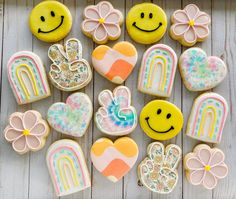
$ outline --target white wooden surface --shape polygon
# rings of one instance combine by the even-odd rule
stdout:
[[[180,178],[177,186],[172,193],[164,196],[152,193],[143,187],[139,187],[137,184],[136,165],[146,156],[146,146],[152,141],[142,131],[139,126],[130,136],[137,142],[140,150],[140,154],[137,163],[130,173],[123,178],[119,183],[114,184],[107,180],[96,170],[92,167],[89,156],[91,144],[98,138],[103,136],[92,122],[86,135],[82,138],[77,140],[81,145],[84,151],[91,174],[92,183],[92,187],[81,192],[62,198],[71,199],[87,199],[91,198],[98,199],[118,199],[122,198],[133,199],[159,198],[188,199],[236,199],[236,109],[234,105],[236,102],[236,25],[236,0],[153,0],[153,3],[157,3],[167,12],[168,19],[175,9],[182,8],[189,3],[196,3],[203,10],[210,14],[212,18],[211,33],[210,37],[203,43],[197,45],[201,47],[209,54],[220,56],[227,63],[229,73],[226,78],[214,91],[224,96],[227,100],[230,106],[230,110],[221,143],[217,146],[225,152],[226,156],[226,162],[229,167],[229,176],[225,179],[220,181],[216,189],[212,191],[208,191],[200,187],[192,186],[186,181],[181,163],[178,170]],[[1,124],[0,128],[2,132],[7,124],[8,116],[15,111],[25,111],[29,109],[34,109],[40,111],[44,116],[48,108],[52,103],[65,100],[69,93],[62,92],[52,87],[52,96],[44,100],[32,104],[21,106],[17,105],[9,86],[6,74],[6,64],[10,56],[15,52],[21,50],[29,50],[35,52],[42,58],[45,65],[48,71],[50,63],[46,53],[50,44],[39,41],[31,35],[28,26],[28,16],[33,6],[40,2],[40,0],[0,0],[0,58],[1,68],[0,72],[1,96]],[[41,151],[20,156],[13,151],[10,144],[6,142],[1,134],[0,141],[0,199],[52,199],[56,198],[46,166],[45,159],[46,150],[51,143],[65,136],[53,131],[49,137],[45,147]],[[184,133],[188,116],[190,112],[193,100],[199,93],[188,92],[183,85],[179,73],[177,72],[171,97],[168,99],[182,109],[185,117],[185,122],[183,132],[176,137],[165,143],[175,143],[182,147],[184,154],[190,152],[195,145],[200,142],[187,137]],[[86,59],[90,61],[90,56],[92,49],[96,46],[92,41],[81,33],[80,26],[82,19],[82,11],[87,5],[97,3],[97,0],[60,0],[67,5],[72,13],[74,22],[72,31],[67,38],[76,37],[81,40],[83,47],[83,54]],[[132,90],[133,104],[139,112],[144,105],[154,98],[138,92],[136,88],[137,82],[138,70],[140,66],[140,60],[143,53],[149,46],[141,45],[133,42],[127,34],[123,25],[120,41],[125,40],[130,41],[134,43],[138,50],[139,54],[139,61],[133,73],[124,84]],[[97,97],[99,92],[104,89],[113,89],[115,86],[94,72],[92,82],[82,91],[88,94],[93,101],[94,111],[98,109]],[[125,16],[128,11],[134,4],[142,2],[142,0],[112,0],[114,7],[119,8]],[[180,44],[174,41],[166,34],[160,42],[171,46],[179,56],[184,49]],[[110,42],[109,45],[113,45],[116,42]]]

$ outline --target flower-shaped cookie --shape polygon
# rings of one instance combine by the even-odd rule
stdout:
[[[113,8],[112,4],[106,1],[102,1],[96,5],[91,5],[85,8],[84,13],[84,20],[81,25],[82,27],[82,31],[88,36],[93,38],[94,42],[99,43],[97,44],[102,44],[107,43],[108,39],[112,40],[116,40],[120,37],[121,31],[120,27],[123,22],[123,17],[122,13],[118,10]]]
[[[65,46],[65,52],[63,46],[59,44],[55,44],[50,47],[48,53],[49,58],[51,59],[53,63],[50,67],[49,77],[54,86],[61,90],[66,91],[74,91],[82,88],[85,86],[91,81],[92,75],[91,69],[89,64],[86,60],[82,58],[82,47],[80,41],[74,38],[70,38],[72,39],[67,40]]]
[[[144,185],[150,190],[161,194],[165,194],[169,193],[173,190],[176,185],[178,181],[178,173],[176,169],[180,160],[181,156],[181,150],[177,145],[171,144],[169,145],[165,148],[163,144],[159,142],[153,142],[148,146],[147,151],[148,157],[147,157],[142,161],[138,167],[138,175],[139,179],[143,185]]]
[[[178,40],[182,45],[187,46],[193,46],[196,42],[201,41],[203,41],[208,37],[209,33],[209,29],[208,27],[210,23],[210,16],[204,12],[200,11],[198,7],[194,4],[189,4],[182,10],[176,10],[173,14],[171,18],[172,24],[170,31],[170,35],[174,40]]]
[[[193,152],[186,155],[184,161],[186,172],[187,179],[188,179],[190,183],[194,185],[198,185],[202,184],[206,189],[212,189],[216,187],[218,179],[221,179],[226,177],[228,173],[228,168],[226,164],[224,162],[225,156],[223,152],[219,149],[215,148],[211,148],[207,145],[203,144],[196,146]]]
[[[40,113],[36,111],[31,110],[24,113],[17,112],[12,114],[9,119],[9,125],[5,128],[4,133],[5,138],[7,141],[12,143],[12,146],[14,150],[20,154],[23,154],[29,151],[37,151],[44,147],[46,139],[50,131],[49,127],[46,121],[42,119],[41,115]]]

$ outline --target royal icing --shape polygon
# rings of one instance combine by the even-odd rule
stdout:
[[[178,181],[178,173],[176,169],[178,166],[182,153],[180,147],[174,144],[170,144],[165,148],[163,144],[159,142],[154,142],[148,145],[147,152],[148,156],[142,161],[138,167],[138,176],[142,184],[150,190],[157,193],[164,194],[170,193],[175,187]]]
[[[228,168],[226,164],[224,163],[225,157],[224,153],[219,149],[217,148],[211,148],[207,145],[203,144],[201,144],[194,148],[193,153],[189,153],[185,156],[184,161],[184,166],[186,170],[186,176],[189,182],[193,185],[202,185],[207,189],[214,189],[216,186],[219,179],[221,179],[225,178],[228,174]]]
[[[202,49],[198,48],[190,48],[183,52],[179,59],[179,69],[184,83],[187,89],[188,89],[192,91],[201,91],[208,90],[215,87],[216,86],[223,81],[227,73],[227,68],[224,62],[219,58],[215,56],[209,56],[208,58],[206,54]]]
[[[154,100],[145,105],[141,111],[139,121],[140,121],[140,125],[142,129],[147,135],[153,139],[158,140],[167,140],[172,138],[176,136],[181,130],[184,122],[183,115],[181,111],[178,107],[171,103],[167,101],[163,100]]]
[[[99,103],[101,106],[98,110],[95,115],[95,121],[97,126],[100,131],[106,134],[117,136],[125,135],[130,133],[136,128],[137,124],[137,116],[136,109],[132,106],[131,105],[131,95],[130,91],[127,87],[123,86],[119,86],[114,89],[113,93],[109,90],[104,90],[99,94],[98,99]]]
[[[41,60],[37,55],[32,52],[26,51],[21,51],[16,53],[11,56],[8,62],[7,68],[8,78],[15,97],[18,104],[25,104],[33,102],[47,97],[51,95],[44,66]]]
[[[125,176],[134,165],[138,157],[138,152],[139,154],[137,143],[136,145],[135,141],[130,138],[126,137],[123,137],[118,139],[113,143],[110,139],[106,138],[101,138],[96,141],[92,146],[91,151],[91,159],[95,168],[111,181],[116,182],[120,180],[123,176]]]
[[[158,41],[162,38],[166,31],[167,25],[167,18],[165,13],[162,8],[161,8],[155,4],[151,3],[145,3],[138,4],[132,7],[129,11],[126,18],[126,25],[129,36],[135,41],[142,44],[150,44],[154,43]]]
[[[47,42],[56,42],[61,40],[70,32],[72,25],[72,16],[69,10],[66,6],[61,3],[57,1],[53,1],[47,0],[49,1],[44,1],[36,5],[31,12],[29,18],[29,24],[31,32],[40,40]]]
[[[194,4],[189,4],[182,10],[176,10],[171,17],[172,25],[170,29],[170,33],[171,37],[175,40],[178,40],[182,45],[187,46],[192,46],[198,42],[203,41],[208,37],[210,32],[208,27],[210,24],[211,20],[209,15],[204,12],[200,11],[198,7]]]
[[[189,136],[195,139],[201,140],[206,142],[215,143],[219,143],[221,140],[223,130],[228,112],[228,105],[226,101],[223,97],[216,93],[211,92],[209,93],[205,93],[196,98],[194,102],[188,122],[186,133]]]
[[[64,139],[55,142],[50,146],[47,152],[46,160],[47,162],[48,168],[57,196],[63,196],[71,194],[76,192],[81,191],[91,186],[90,176],[88,170],[82,149],[77,142],[68,139]]]
[[[95,5],[91,5],[86,7],[84,11],[84,20],[81,25],[82,30],[85,34],[93,39],[93,41],[99,44],[103,44],[107,42],[109,40],[115,40],[119,38],[121,34],[121,30],[120,26],[122,25],[123,21],[123,17],[122,13],[118,10],[113,8],[112,4],[106,1],[102,1]]]
[[[135,46],[128,42],[122,41],[124,42],[119,42],[112,47],[114,48],[111,48],[105,45],[101,45],[94,49],[94,50],[92,54],[92,60],[93,66],[97,72],[112,82],[118,84],[122,84],[128,77],[131,73],[137,61],[138,55]]]
[[[140,70],[139,75],[138,85],[138,89],[142,92],[153,95],[165,97],[169,97],[171,93],[175,75],[177,64],[177,56],[173,49],[166,45],[162,44],[156,44],[151,47],[144,53]]]
[[[47,118],[48,121],[51,127],[52,127],[59,132],[73,136],[78,137],[79,137],[83,136],[87,129],[91,120],[93,112],[93,109],[92,104],[90,99],[86,94],[79,92],[75,93],[74,93],[67,98],[66,103],[59,102],[55,103],[48,109]]]
[[[61,90],[66,91],[74,91],[80,89],[84,87],[91,81],[92,75],[91,69],[89,64],[86,60],[82,58],[82,46],[79,40],[75,39],[76,38],[72,38],[66,41],[65,48],[59,44],[55,44],[50,47],[48,51],[48,55],[53,63],[50,67],[49,77],[54,86]]]
[[[46,140],[47,137],[50,131],[49,127],[46,121],[42,119],[42,117],[40,113],[36,111],[30,110],[24,113],[18,112],[16,112],[10,115],[9,121],[9,125],[5,128],[4,132],[4,136],[7,141],[11,143],[13,148],[17,153],[22,154],[26,153],[30,151],[37,151],[43,148],[45,144]]]

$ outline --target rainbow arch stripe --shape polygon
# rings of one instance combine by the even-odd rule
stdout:
[[[144,53],[140,70],[139,74],[138,89],[142,92],[153,95],[165,97],[169,97],[171,93],[174,79],[177,65],[177,56],[173,49],[166,45],[162,44],[156,44],[151,47]]]
[[[205,93],[196,98],[189,118],[186,134],[191,137],[202,141],[213,143],[219,143],[221,139],[224,125],[225,123],[228,112],[228,106],[226,101],[223,97],[216,93],[210,92],[212,93]]]
[[[33,102],[46,97],[50,96],[50,89],[48,83],[47,78],[43,64],[40,58],[35,54],[31,52],[27,51],[21,51],[12,55],[8,62],[7,70],[8,72],[8,78],[14,94],[18,104],[24,104]]]
[[[74,141],[65,139],[57,141],[50,146],[48,150],[46,159],[49,171],[57,196],[62,196],[74,193],[85,189],[91,186],[89,174],[81,147]]]

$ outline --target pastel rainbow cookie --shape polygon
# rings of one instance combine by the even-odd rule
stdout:
[[[113,143],[110,139],[106,138],[101,138],[96,141],[92,146],[91,151],[91,159],[95,168],[110,180],[113,182],[116,182],[129,172],[129,171],[134,165],[138,157],[138,152],[139,154],[137,143],[136,145],[135,141],[130,138],[126,137],[123,137],[118,139]]]
[[[138,86],[138,90],[144,93],[164,97],[169,97],[171,94],[173,84],[177,65],[177,56],[173,49],[166,45],[162,44],[156,44],[151,47],[144,53],[140,70],[139,75]]]
[[[124,41],[123,42],[119,42],[112,47],[114,48],[111,48],[105,45],[101,45],[94,49],[93,53],[92,54],[92,62],[94,67],[97,72],[112,82],[118,84],[122,84],[128,77],[131,73],[137,61],[138,57],[137,51],[135,47],[135,46],[128,42]]]
[[[194,102],[188,122],[186,134],[191,137],[195,139],[201,140],[206,142],[215,143],[219,143],[221,140],[223,130],[228,112],[228,106],[226,101],[223,97],[216,93],[211,92],[209,93],[205,93],[196,98]]]
[[[18,104],[25,104],[33,102],[50,96],[50,88],[48,84],[47,78],[43,64],[41,60],[37,55],[32,52],[26,51],[21,51],[12,55],[8,62],[7,68],[8,78],[15,97]]]
[[[136,109],[132,106],[131,105],[131,95],[130,91],[127,87],[123,86],[119,86],[114,89],[113,93],[109,90],[104,90],[99,94],[98,99],[99,103],[101,106],[95,114],[95,121],[97,126],[100,131],[106,134],[116,136],[126,135],[130,133],[136,128],[137,124],[137,114]]]
[[[57,196],[63,196],[71,194],[76,192],[81,191],[91,186],[90,176],[87,167],[83,152],[81,148],[77,142],[68,139],[64,139],[55,142],[48,148],[46,159],[48,168],[55,190]]]

